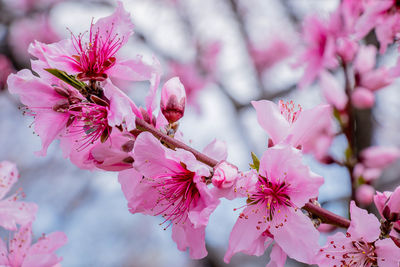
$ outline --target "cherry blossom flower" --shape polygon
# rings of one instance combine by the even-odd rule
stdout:
[[[318,264],[322,266],[373,266],[392,267],[397,266],[400,262],[400,248],[395,245],[391,239],[387,238],[383,239],[379,239],[380,233],[380,224],[377,218],[373,215],[364,210],[357,207],[353,200],[350,205],[351,222],[346,235],[340,232],[332,236],[328,237],[327,245],[321,249],[318,258]]]
[[[268,134],[274,145],[282,142],[287,143],[295,147],[302,147],[308,152],[313,152],[318,159],[323,159],[330,144],[332,139],[333,133],[330,116],[331,112],[329,105],[320,105],[308,110],[302,110],[301,106],[296,107],[292,101],[287,103],[280,101],[279,106],[272,102],[267,100],[251,102],[257,113],[257,119],[259,124]]]
[[[229,246],[224,258],[227,263],[236,252],[242,252],[252,255],[262,255],[273,240],[288,256],[305,263],[312,263],[319,247],[318,242],[318,232],[309,218],[300,210],[309,199],[317,197],[319,188],[323,182],[323,178],[311,172],[307,166],[303,166],[301,152],[289,146],[274,146],[265,152],[260,161],[259,172],[246,180],[252,181],[236,188],[237,191],[244,191],[248,198],[244,209],[241,213],[230,235]],[[298,238],[299,233],[308,239]]]
[[[180,149],[172,150],[167,148],[148,132],[143,132],[136,139],[133,152],[134,164],[135,169],[131,169],[120,172],[119,179],[131,213],[142,213],[155,216],[162,215],[164,219],[163,224],[167,227],[172,226],[172,238],[177,243],[178,249],[184,251],[189,248],[191,258],[201,258],[206,256],[207,252],[205,248],[205,229],[210,215],[219,203],[218,198],[214,197],[207,186],[205,178],[210,176],[210,169],[205,165],[197,161],[191,152]]]
[[[21,225],[25,225],[29,223],[34,220],[36,212],[38,208],[35,203],[30,203],[18,201],[18,192],[6,198],[4,198],[14,184],[19,179],[19,174],[15,164],[8,161],[1,161],[0,166],[0,225],[5,228],[13,231],[17,230],[17,224]]]
[[[35,76],[28,70],[23,70],[15,74],[10,75],[8,79],[9,92],[20,95],[21,102],[26,105],[28,109],[28,114],[34,115],[34,126],[35,132],[42,138],[42,148],[37,154],[42,156],[46,155],[47,149],[54,139],[61,139],[61,146],[64,156],[70,158],[74,163],[82,168],[89,169],[94,168],[93,164],[88,165],[82,162],[83,158],[86,157],[84,151],[88,153],[93,146],[98,143],[105,142],[111,135],[113,127],[123,125],[127,131],[134,129],[134,122],[135,114],[141,115],[133,101],[109,81],[105,82],[102,87],[97,87],[98,90],[97,95],[93,94],[85,96],[78,90],[68,85],[60,80],[51,81],[53,85],[46,79]],[[82,154],[77,156],[73,154]]]
[[[29,49],[29,53],[38,59],[32,61],[32,68],[42,76],[43,69],[48,68],[54,68],[77,76],[77,78],[83,81],[91,80],[94,81],[102,81],[110,77],[126,80],[135,81],[141,81],[150,80],[152,87],[157,87],[159,82],[160,74],[159,62],[154,58],[151,64],[145,63],[140,55],[135,59],[120,59],[117,54],[120,48],[126,44],[129,38],[133,33],[133,24],[131,20],[130,15],[123,7],[122,2],[118,2],[117,10],[110,16],[99,19],[96,23],[91,25],[89,33],[80,34],[76,36],[72,34],[72,38],[48,45],[38,42],[33,43]]]
[[[53,267],[57,266],[63,259],[55,254],[55,251],[67,242],[67,236],[62,232],[56,232],[40,237],[37,242],[31,245],[32,239],[32,230],[30,222],[28,225],[20,228],[9,242],[8,248],[2,239],[0,239],[0,266],[25,267],[31,266],[42,267]]]
[[[307,47],[300,57],[299,62],[306,62],[307,65],[303,76],[299,84],[299,88],[303,88],[312,83],[322,70],[326,68],[330,69],[338,66],[338,62],[336,58],[336,37],[329,25],[324,21],[315,16],[310,16],[304,21],[303,28],[303,38],[305,41]]]
[[[20,62],[24,62],[27,66],[29,63],[29,59],[28,48],[30,44],[36,40],[37,41],[47,44],[55,42],[60,40],[60,37],[53,28],[51,24],[48,16],[44,14],[40,14],[32,17],[26,17],[15,21],[11,24],[10,29],[10,33],[9,40],[13,53],[18,59]]]
[[[249,46],[250,55],[255,65],[258,72],[260,73],[278,63],[286,58],[291,55],[291,48],[288,42],[278,38],[274,38],[270,43],[262,47],[264,48],[259,48],[252,44]]]

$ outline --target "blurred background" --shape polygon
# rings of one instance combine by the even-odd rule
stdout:
[[[128,57],[135,57],[138,53],[149,59],[154,55],[161,61],[164,71],[163,82],[172,76],[179,76],[187,91],[189,104],[180,126],[186,140],[194,147],[200,150],[215,138],[227,141],[229,154],[228,159],[242,170],[247,170],[251,151],[261,156],[266,147],[267,135],[257,123],[255,112],[250,104],[250,100],[269,99],[276,102],[280,99],[293,100],[307,109],[324,101],[317,84],[299,91],[296,86],[303,72],[303,68],[294,68],[302,44],[299,34],[304,16],[315,14],[324,17],[337,8],[339,0],[184,0],[125,0],[123,5],[131,13],[136,32],[121,52]],[[98,171],[93,172],[81,170],[62,157],[57,142],[51,144],[47,157],[36,157],[33,152],[40,149],[40,139],[31,130],[32,117],[22,115],[18,99],[7,92],[6,81],[8,74],[30,66],[27,46],[34,40],[49,43],[70,37],[70,31],[76,35],[89,29],[91,21],[112,13],[117,2],[97,0],[76,1],[60,0],[1,0],[0,8],[0,160],[10,160],[17,163],[21,176],[17,188],[22,187],[27,196],[26,201],[36,202],[40,208],[33,228],[35,236],[59,230],[67,234],[69,242],[57,252],[63,259],[62,266],[224,266],[223,257],[228,245],[229,234],[239,214],[232,209],[242,206],[243,200],[223,201],[211,217],[207,228],[206,239],[209,257],[193,262],[186,253],[178,251],[171,238],[171,229],[163,230],[162,219],[128,212],[127,204],[117,180],[117,173]],[[400,146],[400,92],[395,84],[378,92],[376,106],[372,109],[357,111],[357,144],[360,149],[373,144]],[[322,165],[311,156],[305,158],[312,170],[326,178],[320,193],[320,201],[326,208],[344,216],[348,215],[347,206],[351,190],[347,170],[334,164]],[[377,190],[389,190],[400,184],[400,164],[392,164],[375,184]],[[265,266],[269,256],[268,250],[263,257],[255,257],[239,254],[234,256],[229,266]],[[144,99],[147,84],[115,81],[139,103]],[[342,157],[347,141],[339,135],[331,148],[331,153]],[[389,52],[379,59],[379,64],[394,64],[397,57],[392,47]],[[305,266],[288,260],[287,266]],[[367,42],[375,44],[374,38],[369,36]]]

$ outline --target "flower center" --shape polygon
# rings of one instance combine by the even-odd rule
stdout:
[[[280,112],[286,119],[290,124],[293,124],[298,118],[302,110],[302,108],[299,104],[297,107],[299,109],[295,110],[295,105],[293,101],[287,102],[286,103],[282,100],[279,101],[279,106]]]
[[[153,187],[158,189],[159,197],[157,200],[157,204],[165,207],[156,215],[162,215],[165,219],[164,223],[170,220],[170,224],[165,229],[172,223],[184,223],[187,218],[187,213],[190,209],[191,205],[199,199],[200,194],[193,180],[195,173],[190,171],[182,164],[183,166],[180,171],[173,174],[169,174],[164,177],[158,177],[154,180],[155,184]]]
[[[108,77],[105,71],[114,65],[116,60],[114,56],[122,45],[122,39],[118,37],[118,34],[112,35],[114,24],[112,26],[111,30],[106,32],[104,35],[100,35],[99,28],[93,30],[93,22],[90,28],[88,42],[83,41],[84,34],[79,34],[77,37],[72,34],[72,41],[77,54],[72,56],[73,59],[78,66],[80,66],[82,73],[78,74],[78,78],[83,81],[88,80],[94,80],[103,81]]]
[[[295,205],[290,201],[290,197],[288,195],[290,184],[288,184],[284,181],[272,181],[267,178],[263,176],[259,175],[258,181],[256,185],[256,192],[251,195],[248,200],[247,205],[254,205],[256,204],[265,206],[267,213],[267,221],[271,221],[276,211],[277,213],[281,212],[281,207],[292,207]]]

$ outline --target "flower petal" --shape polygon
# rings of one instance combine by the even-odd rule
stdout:
[[[279,110],[277,105],[271,101],[265,100],[261,100],[259,101],[253,101],[251,102],[253,106],[256,110],[258,123],[267,133],[272,140],[275,145],[285,138],[289,132],[290,126],[288,122],[282,115]]]

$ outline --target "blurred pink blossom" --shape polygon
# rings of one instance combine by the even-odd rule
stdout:
[[[7,249],[6,245],[2,239],[0,239],[0,266],[27,267],[33,266],[42,267],[47,267],[55,266],[62,261],[62,258],[56,255],[54,252],[67,242],[67,236],[62,232],[56,232],[40,237],[37,242],[31,245],[32,239],[32,234],[31,223],[19,229],[14,235],[12,239],[10,239],[8,249]]]
[[[5,228],[13,231],[17,230],[17,224],[21,225],[25,225],[33,221],[35,217],[38,207],[35,203],[31,203],[20,201],[18,201],[18,192],[6,198],[4,197],[19,178],[19,174],[15,164],[8,161],[1,161],[0,166],[0,225]]]
[[[261,73],[286,58],[292,54],[291,46],[283,40],[278,38],[273,39],[273,40],[262,47],[258,47],[254,44],[250,44],[249,49],[251,57],[255,65],[258,72]]]
[[[44,14],[40,14],[32,17],[25,17],[19,20],[14,21],[10,28],[9,42],[10,42],[12,50],[15,56],[23,62],[29,62],[28,48],[30,44],[35,41],[41,42],[45,44],[52,43],[61,39],[58,33],[56,33],[52,26],[48,16]]]

